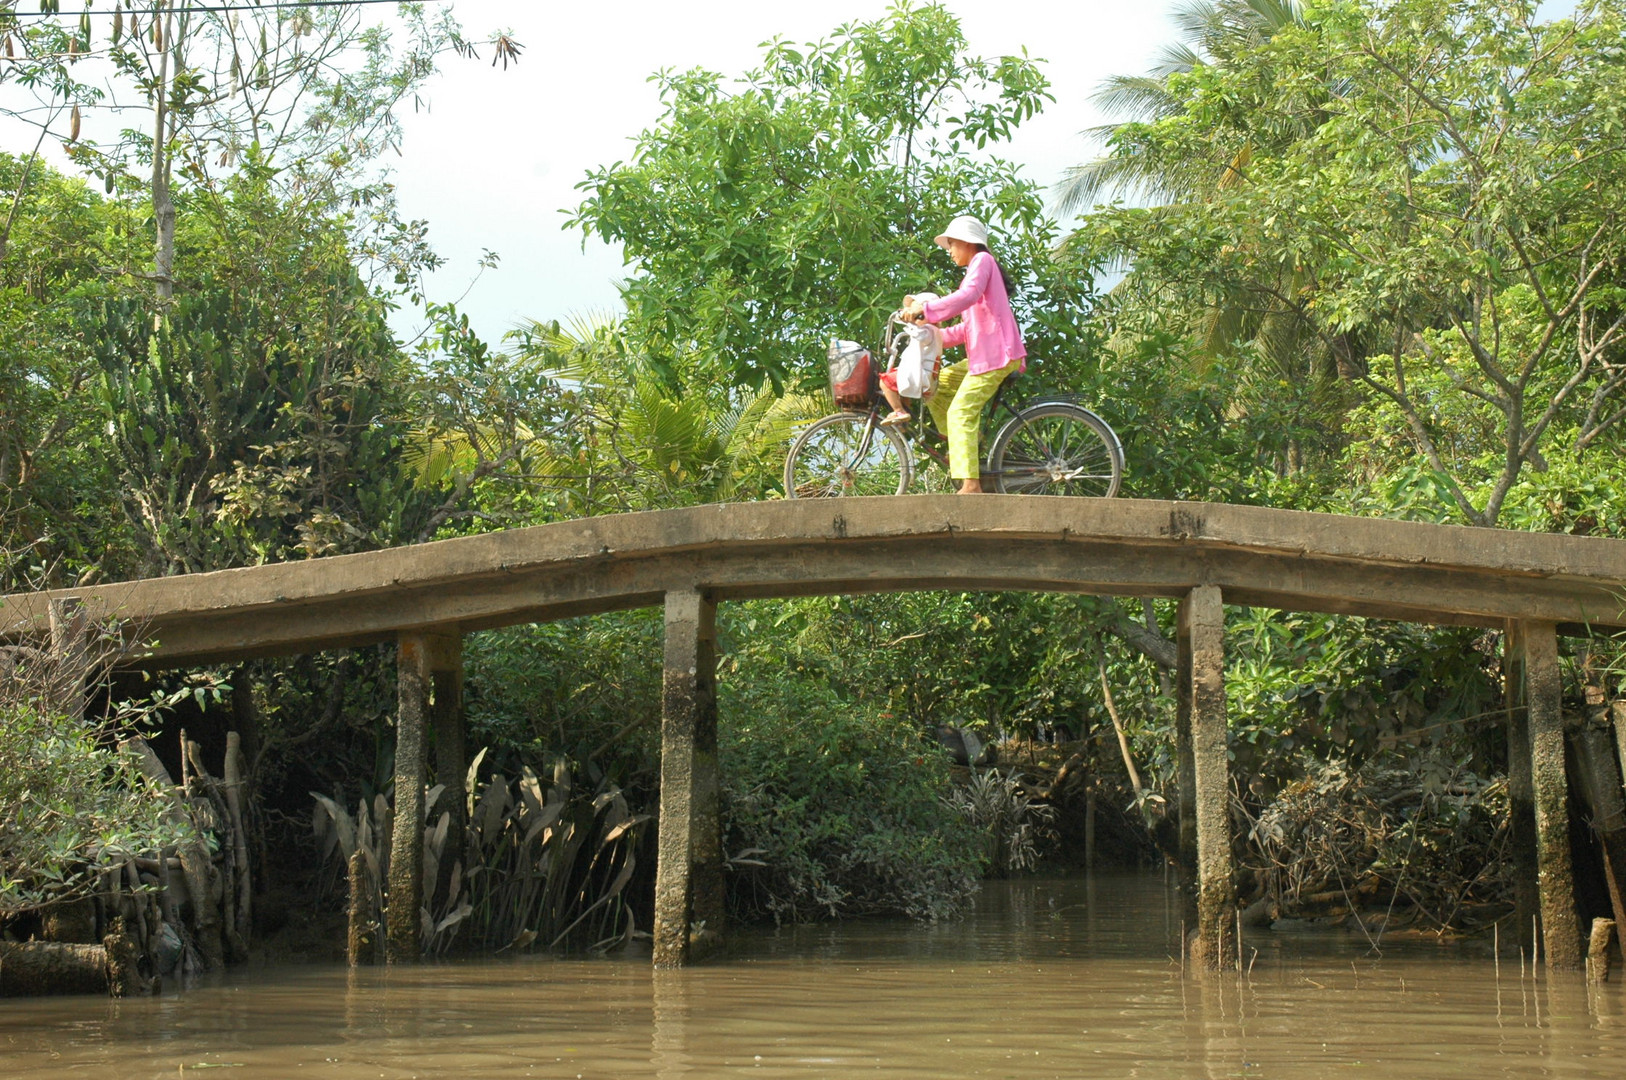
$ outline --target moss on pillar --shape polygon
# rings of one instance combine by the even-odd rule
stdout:
[[[666,598],[660,806],[653,959],[656,966],[671,967],[687,963],[720,941],[723,913],[722,870],[718,792],[715,667],[715,604],[698,589],[669,591]]]
[[[1560,674],[1556,646],[1556,628],[1553,623],[1529,623],[1522,627],[1531,770],[1543,950],[1549,971],[1578,971],[1582,966],[1581,932],[1577,915],[1569,833],[1568,800]]]
[[[417,962],[422,952],[420,914],[422,889],[425,752],[425,731],[429,707],[430,678],[428,670],[429,646],[422,634],[401,634],[398,643],[398,708],[395,755],[394,804],[386,913],[386,954],[389,964]]]
[[[1188,698],[1197,865],[1196,932],[1190,957],[1198,967],[1219,970],[1236,966],[1236,904],[1231,836],[1228,737],[1223,661],[1224,610],[1220,590],[1214,586],[1199,586],[1181,602],[1178,639],[1182,673],[1188,673],[1181,696]]]

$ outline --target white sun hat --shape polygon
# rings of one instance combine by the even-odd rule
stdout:
[[[975,245],[986,246],[988,241],[988,229],[978,218],[966,214],[953,219],[943,233],[934,238],[935,243],[946,250],[950,239],[957,239]]]

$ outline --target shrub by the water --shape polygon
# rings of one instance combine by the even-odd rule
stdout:
[[[0,918],[87,895],[95,889],[101,870],[121,864],[128,856],[148,854],[179,839],[185,831],[169,817],[173,806],[135,767],[130,758],[99,742],[93,727],[50,710],[33,701],[0,700]]]
[[[975,893],[984,855],[981,833],[942,798],[949,786],[948,761],[936,745],[925,742],[916,726],[902,718],[844,701],[820,684],[758,676],[724,683],[720,745],[725,804],[725,849],[732,862],[732,897],[737,913],[789,921],[867,914],[901,914],[928,920],[953,915]]]

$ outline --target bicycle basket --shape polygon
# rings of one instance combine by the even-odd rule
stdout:
[[[867,407],[876,391],[877,379],[872,358],[869,351],[856,342],[834,339],[830,343],[827,357],[831,392],[837,407],[843,409],[861,409]]]

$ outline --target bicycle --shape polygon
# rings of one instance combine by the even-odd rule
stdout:
[[[897,427],[878,423],[885,406],[869,352],[856,343],[838,340],[831,343],[828,358],[831,389],[838,411],[812,422],[792,443],[784,468],[784,490],[787,498],[904,494],[915,477],[915,461],[910,442]],[[989,447],[987,461],[979,464],[983,483],[997,493],[1113,497],[1119,491],[1123,469],[1122,444],[1109,425],[1093,411],[1066,397],[1047,398],[1018,408],[1004,399],[1010,378],[994,394],[981,420],[981,445]],[[893,329],[901,322],[896,312],[888,320],[883,353],[888,356],[887,371],[896,367],[903,340]],[[914,448],[947,470],[946,441],[934,432],[942,448],[915,440]],[[986,438],[996,410],[1009,414],[990,441]]]

